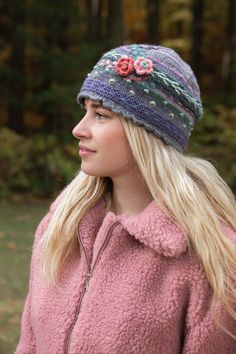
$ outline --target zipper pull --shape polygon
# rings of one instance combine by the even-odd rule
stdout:
[[[84,283],[84,287],[85,291],[87,291],[89,286],[89,282],[91,277],[91,273],[88,273],[86,276],[85,282]]]

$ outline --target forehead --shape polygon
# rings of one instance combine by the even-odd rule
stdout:
[[[102,103],[101,101],[93,100],[89,98],[85,98],[83,102],[86,106],[90,106],[94,108],[102,107],[104,108]]]
[[[102,108],[102,109],[107,111],[107,113],[111,114],[113,116],[117,116],[121,117],[121,115],[112,111],[110,108],[104,107],[102,101],[90,99],[91,98],[85,98],[82,103],[85,107],[89,107],[94,109],[101,108]]]

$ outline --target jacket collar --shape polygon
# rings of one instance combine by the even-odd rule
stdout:
[[[96,213],[103,215],[103,220],[108,223],[120,222],[130,235],[134,236],[138,240],[155,251],[167,257],[177,257],[186,252],[188,247],[188,243],[186,235],[179,225],[177,225],[166,212],[162,210],[156,201],[152,201],[141,213],[134,215],[117,215],[109,211],[104,217],[104,213],[106,204],[102,199],[94,208],[96,209]],[[92,209],[89,213],[93,212]]]
[[[159,253],[169,257],[177,257],[186,252],[188,245],[186,236],[182,229],[171,219],[169,215],[160,208],[156,201],[152,201],[142,212],[136,215],[126,215],[116,216],[126,230],[138,240]]]

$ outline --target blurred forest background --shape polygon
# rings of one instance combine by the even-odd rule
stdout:
[[[10,0],[0,0],[0,198],[13,192],[30,193],[35,195],[48,196],[61,189],[79,168],[77,145],[71,136],[72,127],[81,117],[80,109],[76,102],[76,95],[85,76],[103,52],[123,43],[140,42],[161,44],[174,48],[191,64],[200,83],[205,109],[204,118],[196,128],[188,151],[200,155],[211,160],[232,188],[236,192],[236,164],[235,160],[236,136],[236,0],[219,0],[214,3],[210,0],[125,0],[121,1],[103,0]]]
[[[200,83],[205,111],[203,119],[197,125],[191,138],[188,153],[199,155],[211,161],[236,193],[236,163],[235,159],[236,143],[236,0],[91,0],[0,0],[0,271],[0,354],[13,353],[19,337],[21,314],[27,289],[29,264],[34,230],[40,219],[48,207],[50,200],[73,176],[79,168],[78,143],[71,137],[71,130],[83,115],[76,103],[76,96],[84,78],[104,51],[124,43],[154,43],[172,47],[180,53],[192,66]]]

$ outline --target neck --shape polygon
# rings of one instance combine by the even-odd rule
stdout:
[[[150,192],[148,188],[140,176],[136,175],[131,178],[122,178],[112,179],[113,184],[112,191],[112,197],[111,208],[110,210],[116,214],[137,214],[141,212],[153,199]]]

